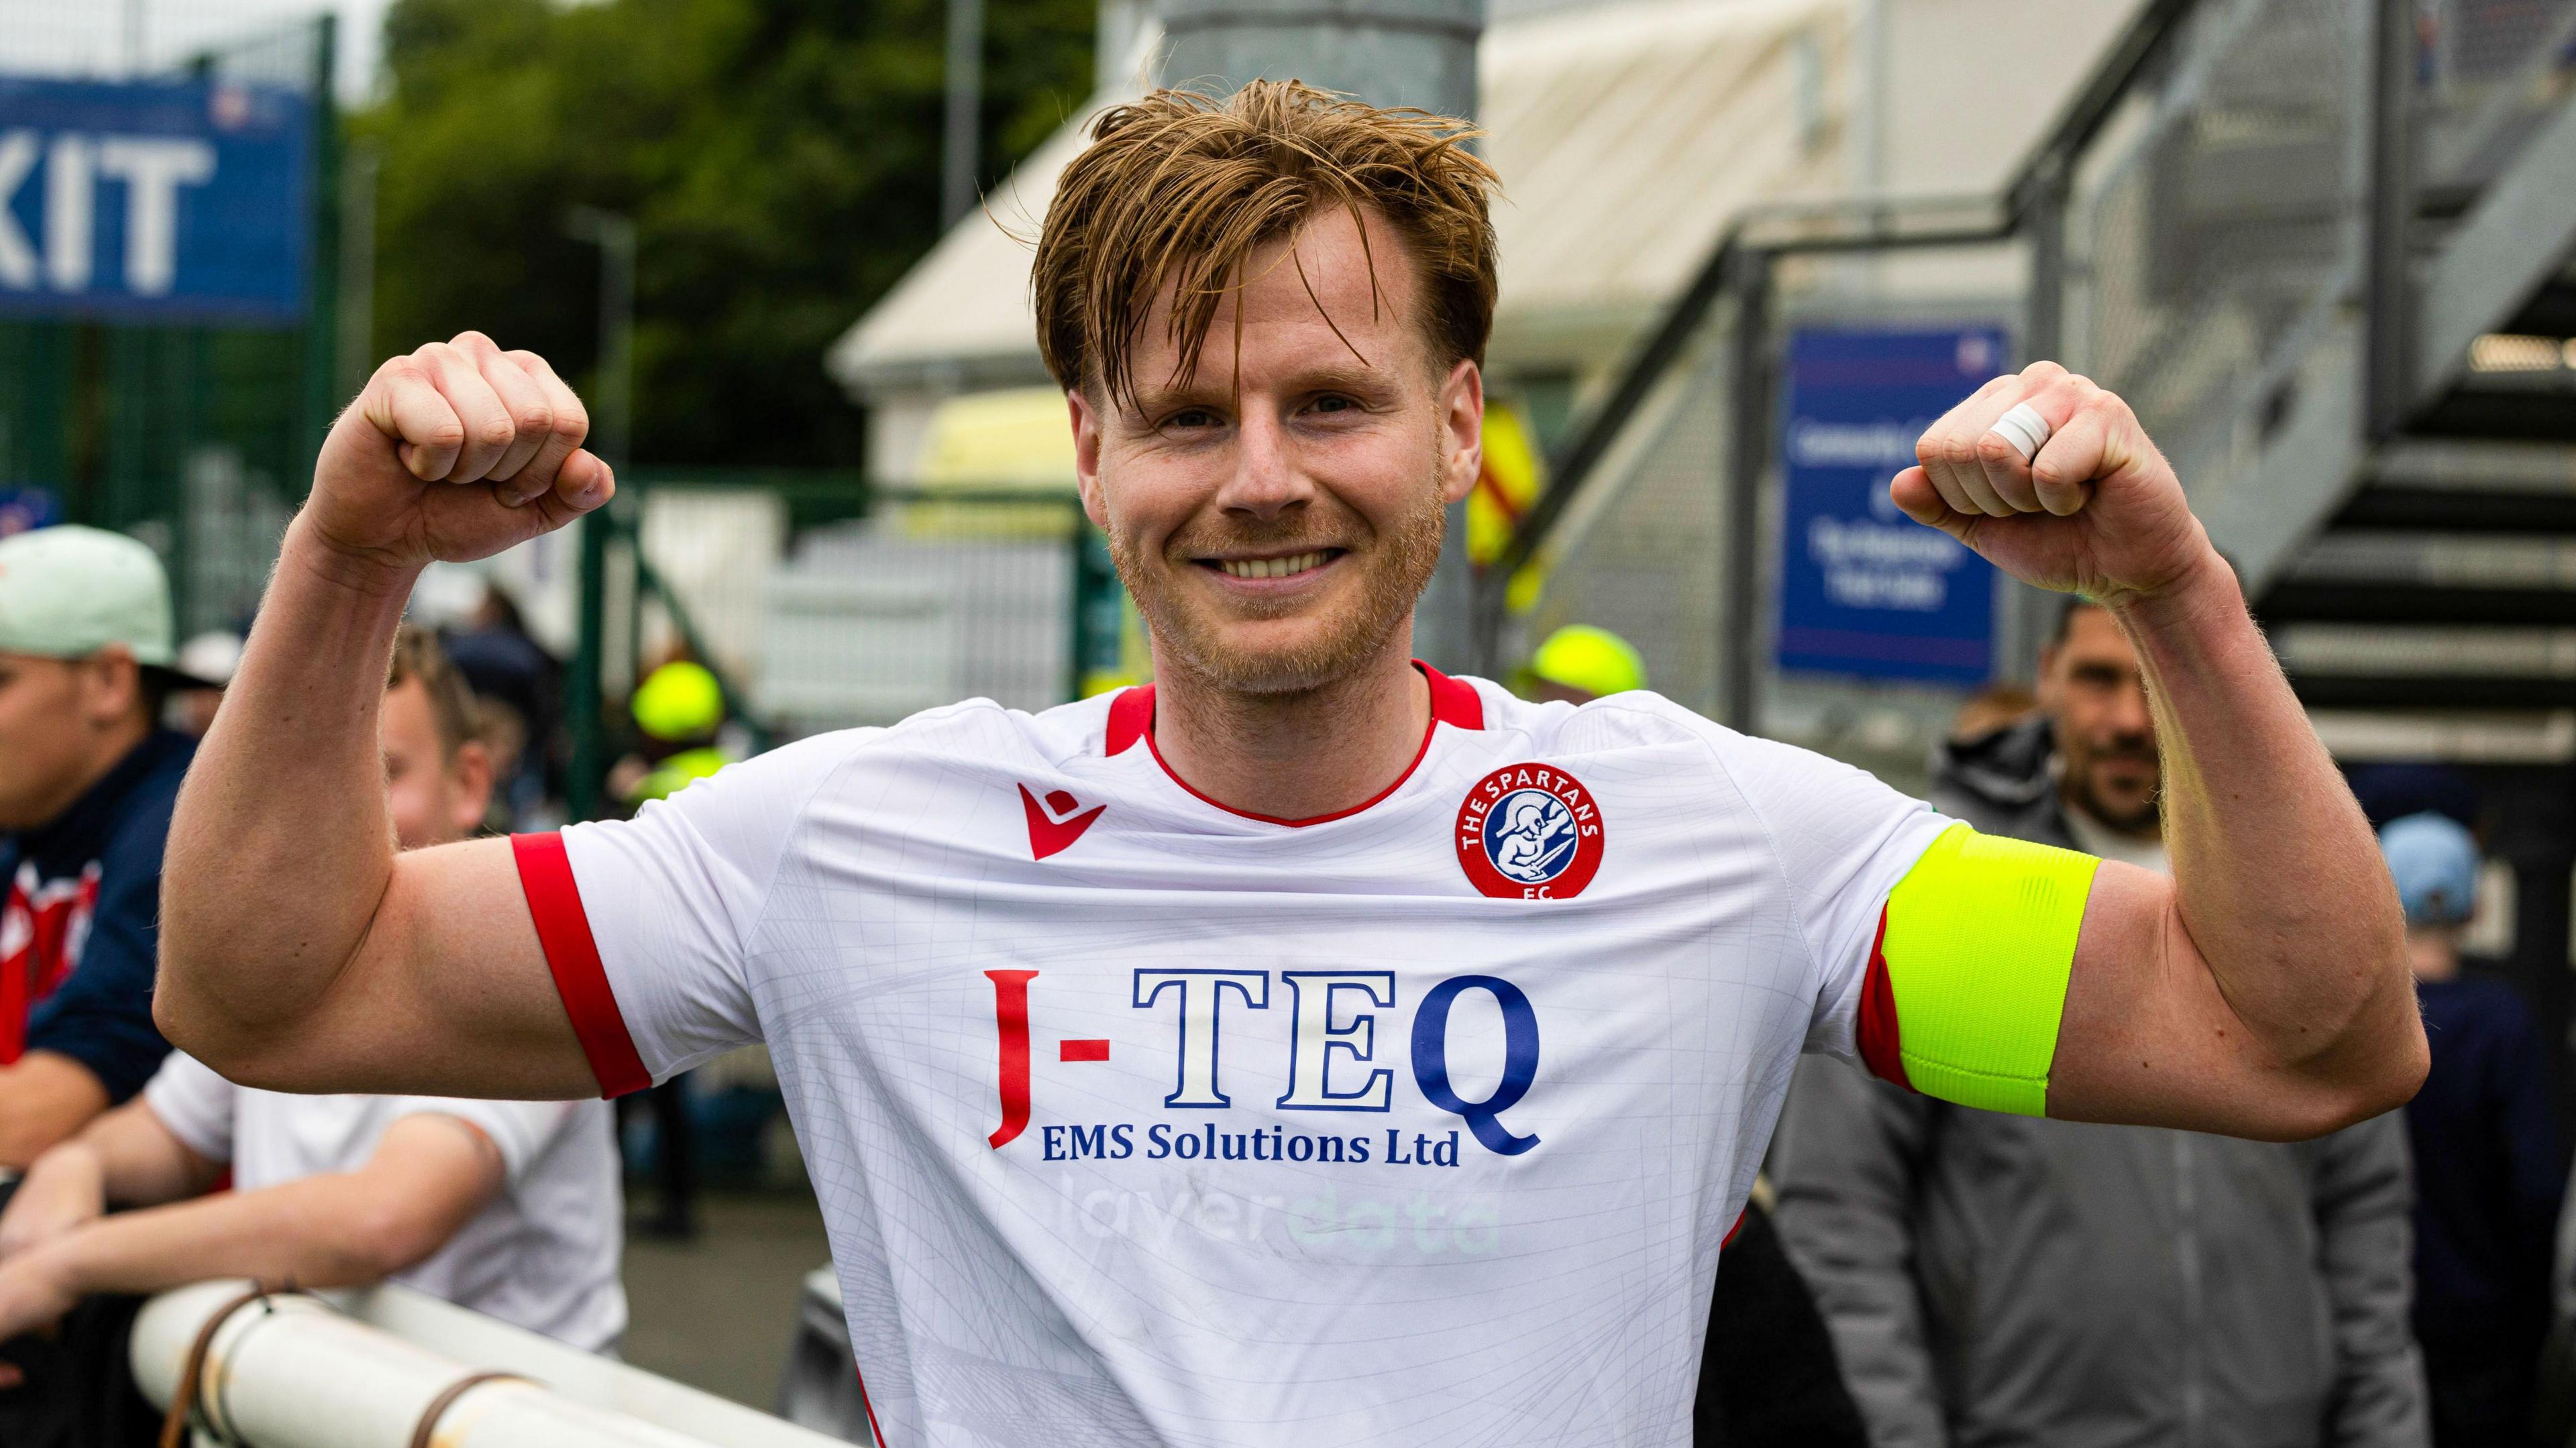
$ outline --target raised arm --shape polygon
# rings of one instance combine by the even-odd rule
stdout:
[[[2090,880],[2045,1083],[2050,1116],[2164,1125],[2269,1139],[2312,1138],[2411,1099],[2430,1061],[2403,950],[2402,913],[2364,817],[2304,714],[2173,473],[2122,400],[2048,362],[1989,384],[1925,434],[1917,466],[1894,479],[1892,497],[1914,519],[1945,530],[2019,579],[2083,594],[2106,604],[2138,645],[2163,754],[2165,834],[2174,876],[2104,862]],[[2053,430],[2031,462],[1993,425],[2024,402]]]
[[[328,435],[310,498],[291,526],[236,678],[182,790],[168,840],[156,1020],[171,1042],[244,1084],[303,1091],[366,1091],[522,1098],[585,1096],[598,1088],[551,981],[506,841],[482,841],[396,855],[383,795],[377,719],[395,630],[415,578],[430,561],[477,559],[560,526],[606,502],[614,488],[608,467],[579,446],[587,426],[581,404],[541,360],[470,333],[384,364]]]

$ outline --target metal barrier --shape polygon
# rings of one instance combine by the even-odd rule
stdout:
[[[254,1448],[396,1448],[431,1442],[458,1448],[816,1448],[839,1441],[394,1284],[321,1298],[288,1293],[242,1303],[247,1283],[230,1279],[175,1289],[152,1298],[136,1319],[128,1354],[139,1387],[155,1405],[168,1406],[197,1357],[199,1421],[217,1431],[197,1433],[196,1442]]]

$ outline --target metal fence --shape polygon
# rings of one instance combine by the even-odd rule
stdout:
[[[333,405],[339,243],[337,118],[330,85],[336,54],[336,32],[330,16],[279,26],[166,61],[108,20],[115,7],[8,0],[0,9],[8,44],[0,69],[86,75],[149,73],[288,87],[314,101],[309,291],[302,319],[290,326],[139,325],[77,319],[0,321],[0,489],[44,497],[67,519],[125,531],[153,545],[169,567],[182,633],[235,623],[255,605],[287,520],[304,490]],[[163,5],[153,12],[168,33],[201,35],[209,19],[196,7]]]
[[[1650,682],[1657,691],[1705,714],[1720,710],[1721,660],[1742,641],[1726,637],[1721,623],[1728,524],[1723,476],[1731,423],[1726,321],[1698,334],[1687,357],[1663,378],[1604,467],[1605,484],[1580,496],[1555,530],[1536,574],[1544,582],[1503,646],[1504,666],[1561,626],[1580,623],[1609,629],[1627,639],[1647,662]]]
[[[576,758],[608,760],[630,739],[625,703],[646,672],[677,657],[708,664],[724,685],[729,711],[757,745],[835,728],[892,724],[917,711],[975,697],[1034,712],[1144,675],[1143,633],[1115,578],[1104,544],[1071,494],[867,489],[854,476],[641,469],[607,523],[603,637],[596,659],[572,664],[599,670],[599,717],[569,721],[575,733],[596,731]],[[569,571],[557,570],[553,588],[575,587]],[[576,812],[589,802],[574,782]]]
[[[2068,342],[2081,367],[2128,400],[2169,455],[2208,465],[2243,419],[2237,398],[2260,390],[2247,383],[2294,349],[2292,333],[2317,321],[2319,300],[2360,276],[2370,7],[2345,0],[2242,0],[2198,7],[2174,41],[2164,73],[2126,102],[2129,124],[2111,129],[2076,161],[2076,194],[2068,216]]]

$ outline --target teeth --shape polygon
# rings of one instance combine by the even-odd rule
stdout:
[[[1325,559],[1324,552],[1314,551],[1282,558],[1247,560],[1223,560],[1220,565],[1227,574],[1240,578],[1275,578],[1288,576],[1321,566]]]

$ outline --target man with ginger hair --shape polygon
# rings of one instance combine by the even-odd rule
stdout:
[[[2371,838],[2167,468],[2120,401],[2046,363],[1994,382],[1933,427],[1893,498],[2023,578],[2112,600],[2153,678],[2171,770],[2175,877],[1979,835],[1841,765],[1718,727],[1650,694],[1541,706],[1410,661],[1411,611],[1437,560],[1444,512],[1476,479],[1495,265],[1486,169],[1459,123],[1259,82],[1224,100],[1166,91],[1105,113],[1057,188],[1035,258],[1040,348],[1067,398],[1082,493],[1153,633],[1156,683],[1029,716],[977,701],[780,748],[616,822],[394,857],[362,799],[376,664],[417,571],[528,539],[609,499],[578,401],[541,360],[471,333],[385,364],[330,434],[230,698],[186,787],[173,836],[160,1013],[174,1041],[245,1082],[307,1090],[627,1092],[746,1041],[769,1044],[827,1218],[854,1346],[882,1441],[911,1444],[1685,1443],[1713,1264],[1745,1198],[1800,1049],[1855,1055],[1922,1090],[1994,1108],[2292,1138],[2331,1129],[2404,1100],[2425,1069],[2396,908]],[[1568,848],[1504,874],[1496,838],[1526,804]]]

